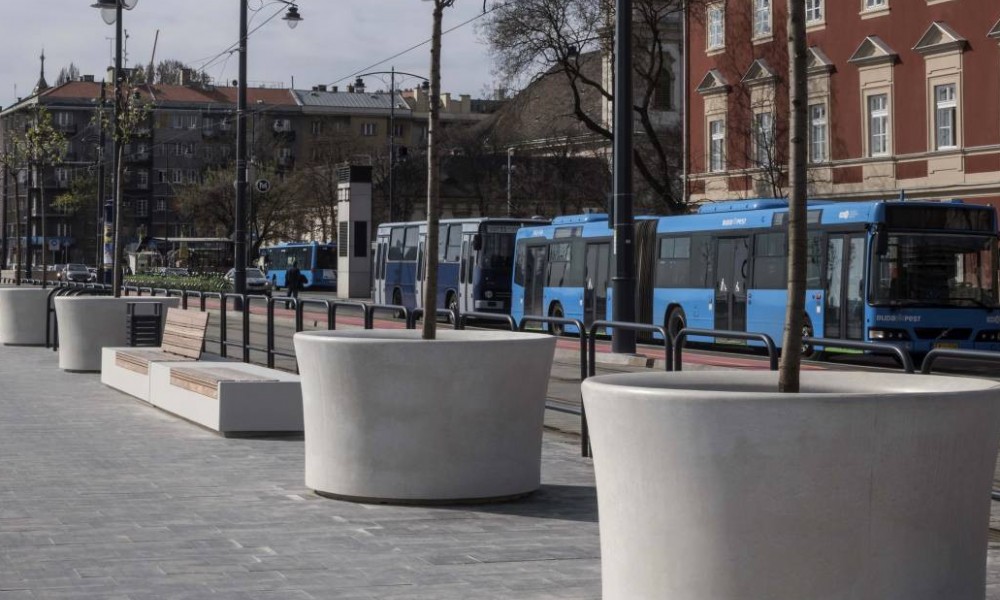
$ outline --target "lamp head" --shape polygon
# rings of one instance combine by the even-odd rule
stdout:
[[[293,29],[303,20],[298,10],[297,6],[293,5],[288,8],[288,9],[283,19],[288,24],[289,28]]]

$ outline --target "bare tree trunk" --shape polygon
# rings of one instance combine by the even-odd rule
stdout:
[[[122,273],[121,220],[122,203],[123,175],[124,168],[123,157],[124,144],[119,143],[117,148],[118,154],[116,163],[117,169],[115,180],[115,196],[113,220],[113,290],[114,297],[121,297],[123,280]]]
[[[440,74],[440,62],[443,10],[450,0],[434,0],[433,17],[434,21],[431,48],[430,93],[430,109],[428,131],[428,178],[427,201],[427,229],[424,253],[426,267],[424,283],[424,311],[422,338],[426,340],[436,339],[436,321],[438,274],[439,200],[440,189],[439,166],[440,160],[437,145],[437,136],[439,120]]]
[[[22,251],[24,245],[21,240],[22,236],[21,221],[21,205],[19,193],[19,183],[17,173],[15,173],[14,182],[15,208],[15,233],[16,241],[15,272],[15,284],[20,286],[22,277]]]
[[[807,166],[806,161],[806,105],[807,99],[805,13],[804,2],[790,2],[788,18],[788,48],[790,69],[789,78],[790,110],[789,216],[788,297],[779,374],[779,392],[796,393],[800,388],[800,373],[803,329],[805,314],[806,256],[807,252],[806,235]]]
[[[41,255],[42,287],[44,290],[47,286],[47,248],[46,225],[46,210],[44,190],[44,183],[43,166],[40,165],[36,167],[36,181],[39,191],[39,201],[41,213]]]

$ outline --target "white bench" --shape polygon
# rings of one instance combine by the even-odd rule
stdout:
[[[301,432],[303,428],[301,386],[298,375],[243,363],[169,362],[154,362],[149,364],[149,402],[158,408],[223,434],[281,432]]]
[[[150,393],[149,364],[157,362],[194,362],[200,359],[210,313],[192,312],[170,307],[167,311],[160,347],[152,348],[122,347],[106,347],[102,349],[101,380],[104,384],[148,402]]]

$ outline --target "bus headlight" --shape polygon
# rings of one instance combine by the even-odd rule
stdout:
[[[484,293],[484,297],[487,299],[492,299],[494,296],[494,292],[490,290],[489,290]]]
[[[1000,341],[1000,330],[982,330],[977,334],[976,339],[977,342],[995,342]]]
[[[898,329],[879,328],[881,329],[869,329],[868,334],[869,339],[873,341],[890,341],[909,340],[910,337],[907,331]]]

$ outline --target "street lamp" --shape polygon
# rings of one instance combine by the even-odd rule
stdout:
[[[119,114],[121,109],[122,55],[123,26],[122,21],[122,9],[130,10],[134,9],[139,0],[99,0],[90,6],[100,10],[102,18],[107,25],[116,24],[115,45],[114,92],[115,99],[113,110],[113,131],[117,132]],[[113,189],[118,190],[119,164],[119,157],[117,136],[112,135],[113,174]],[[116,209],[112,218],[117,221],[120,217]],[[117,253],[118,249],[113,249]],[[118,231],[117,227],[113,230]]]
[[[632,0],[615,0],[615,15],[613,153],[613,220],[614,242],[613,246],[616,268],[612,283],[614,299],[613,321],[635,322],[634,230],[632,172],[633,121],[632,56]],[[636,351],[635,331],[616,328],[612,340],[612,352],[632,354]]]
[[[396,101],[395,78],[397,74],[415,78],[422,80],[421,88],[427,93],[430,85],[429,80],[423,76],[395,70],[393,66],[389,72],[379,71],[364,73],[357,76],[355,86],[364,85],[362,77],[373,75],[390,75],[390,87],[389,91],[390,103],[390,115],[388,135],[389,139],[388,200],[388,221],[392,222],[394,218],[393,212],[395,191],[394,184],[394,167],[396,162],[395,139],[395,113]]]
[[[237,110],[237,173],[236,188],[234,244],[234,294],[241,295],[246,293],[246,271],[247,257],[246,253],[247,203],[247,176],[248,154],[246,118],[247,90],[247,48],[248,26],[248,0],[240,0],[239,64]],[[272,0],[289,7],[283,19],[292,30],[303,20],[295,3],[287,0]]]

